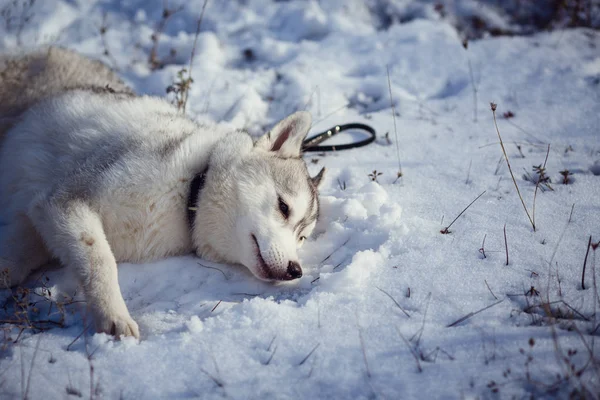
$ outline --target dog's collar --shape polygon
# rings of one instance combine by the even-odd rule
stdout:
[[[196,215],[198,199],[201,191],[204,186],[206,176],[208,168],[203,171],[195,175],[191,182],[188,196],[187,209],[188,225],[189,223],[190,230],[193,230]]]

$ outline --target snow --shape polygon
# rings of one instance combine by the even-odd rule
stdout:
[[[80,335],[88,324],[81,302],[66,306],[65,326],[36,334],[25,332],[15,345],[6,340],[0,355],[0,398],[52,399],[76,396],[103,398],[488,398],[497,389],[501,397],[565,396],[577,388],[586,387],[590,398],[598,397],[598,295],[592,285],[599,253],[591,249],[587,262],[586,290],[581,290],[581,273],[589,236],[600,241],[600,64],[598,32],[585,29],[560,30],[527,36],[486,37],[463,46],[459,31],[420,2],[403,1],[378,3],[392,15],[418,18],[391,18],[387,26],[361,1],[337,2],[252,0],[243,2],[209,2],[198,39],[188,111],[191,117],[260,133],[294,110],[307,109],[314,115],[313,133],[354,120],[374,126],[379,140],[365,148],[328,154],[308,153],[305,157],[313,176],[324,166],[328,169],[321,190],[321,216],[313,235],[299,252],[305,275],[297,282],[273,284],[260,282],[242,267],[215,264],[190,256],[161,260],[143,265],[120,264],[119,279],[128,308],[140,326],[142,338],[117,341],[103,334]],[[147,61],[163,5],[162,0],[95,1],[46,0],[35,4],[32,18],[21,33],[0,25],[0,51],[54,44],[72,48],[112,65],[138,92],[162,96],[181,68],[187,67],[203,0],[180,2],[183,8],[169,19],[159,40],[158,57],[168,65],[153,71]],[[526,205],[531,213],[536,185],[522,178],[545,160],[547,144],[551,144],[546,167],[554,191],[537,191],[534,233],[516,193],[499,144],[489,103],[498,103],[498,125]],[[53,300],[76,289],[63,283],[64,270],[45,273]],[[582,375],[557,382],[556,374],[569,374],[560,354],[572,360],[578,369],[586,367]],[[496,25],[511,26],[488,5],[479,10]],[[549,302],[565,316],[550,321],[540,304]],[[472,200],[486,191],[452,226],[448,235],[440,233]],[[386,66],[389,70],[398,134],[394,131]],[[339,144],[358,137],[358,133],[344,133],[330,142]],[[473,1],[456,1],[456,9],[476,10]],[[571,184],[561,185],[563,169],[571,171]],[[490,308],[448,328],[459,319],[493,304]],[[104,16],[107,27],[104,46],[99,32]],[[40,314],[57,312],[42,301]],[[398,180],[397,140],[403,177]],[[506,265],[504,226],[510,256]],[[381,171],[376,183],[367,175]],[[3,290],[0,299],[10,299],[10,291]],[[476,115],[472,85],[477,87]],[[14,340],[19,330],[6,328]],[[586,346],[596,352],[592,363]],[[94,391],[90,397],[90,365]]]

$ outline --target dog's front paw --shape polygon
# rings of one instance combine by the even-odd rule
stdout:
[[[123,313],[101,313],[101,315],[95,315],[95,324],[97,332],[103,332],[114,336],[118,339],[122,336],[133,336],[138,339],[140,338],[138,325],[131,317],[128,312]]]

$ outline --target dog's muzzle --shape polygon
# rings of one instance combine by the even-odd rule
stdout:
[[[256,257],[258,261],[262,277],[261,275],[259,278],[267,280],[271,280],[284,281],[292,280],[300,278],[303,274],[302,269],[298,262],[293,261],[289,261],[287,268],[283,276],[280,271],[273,271],[265,261],[261,254],[260,247],[257,240],[255,235],[253,233],[251,236],[255,246]]]

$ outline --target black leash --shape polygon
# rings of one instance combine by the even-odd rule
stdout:
[[[328,130],[313,136],[304,140],[302,148],[302,152],[326,152],[344,150],[366,146],[371,143],[376,139],[376,131],[371,126],[360,123],[348,123],[350,124],[338,125]],[[356,142],[337,145],[318,145],[321,143],[339,133],[348,130],[361,130],[369,133],[369,138]]]

